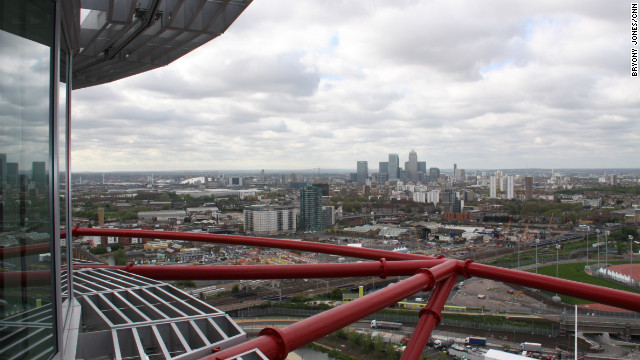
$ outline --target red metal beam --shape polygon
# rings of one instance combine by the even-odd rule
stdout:
[[[424,349],[435,326],[439,324],[441,320],[441,312],[454,285],[456,280],[456,276],[452,276],[447,279],[437,284],[435,289],[429,299],[427,306],[420,310],[420,319],[405,350],[402,355],[401,360],[419,360]]]
[[[494,267],[487,265],[474,263],[467,261],[463,266],[462,273],[468,276],[474,276],[504,282],[522,285],[534,288],[571,296],[596,302],[626,309],[640,313],[640,294],[583,283],[542,275],[515,270]]]
[[[258,338],[222,351],[206,359],[228,358],[258,348],[271,359],[281,359],[290,351],[334,331],[411,295],[426,285],[432,286],[443,279],[452,276],[442,287],[442,294],[450,292],[449,283],[455,281],[453,274],[460,273],[468,277],[474,276],[527,286],[577,297],[640,312],[640,294],[612,289],[514,270],[499,268],[466,261],[439,259],[412,254],[404,254],[387,251],[290,240],[208,234],[112,229],[95,229],[75,228],[73,234],[133,237],[210,242],[286,249],[333,254],[374,260],[386,259],[395,263],[386,263],[382,260],[378,263],[247,266],[145,267],[129,267],[130,271],[153,278],[172,277],[166,273],[176,271],[186,279],[218,278],[235,279],[283,278],[384,275],[401,274],[420,269],[422,272],[408,279],[357,300],[301,321],[281,330],[269,328],[265,329]],[[432,296],[435,302],[429,313],[422,317],[416,335],[431,331],[438,317],[435,309],[441,308],[439,302],[447,297],[443,295]],[[194,278],[194,272],[201,272],[203,276]],[[411,347],[419,348],[419,344]]]
[[[377,262],[347,263],[298,264],[292,265],[235,265],[229,266],[219,265],[175,266],[152,266],[144,265],[136,266],[131,263],[125,266],[78,265],[73,268],[99,268],[123,270],[139,275],[159,280],[233,280],[266,279],[322,278],[376,276],[383,278],[390,276],[409,276],[415,274],[416,270],[422,268],[430,268],[449,260],[445,259],[417,260],[387,262],[384,258]]]
[[[52,286],[52,278],[50,270],[35,270],[33,271],[22,271],[0,272],[0,288],[22,287],[33,286]]]
[[[313,341],[340,329],[366,316],[392,305],[401,300],[419,291],[430,289],[435,283],[450,277],[455,277],[459,268],[455,261],[447,261],[430,269],[420,269],[416,275],[368,295],[300,321],[281,329],[273,328],[266,328],[262,330],[259,337],[203,358],[205,360],[226,359],[257,348],[270,359],[281,360],[285,359],[288,353]]]
[[[160,231],[146,230],[114,229],[90,228],[85,228],[75,227],[73,230],[73,235],[130,237],[203,242],[216,243],[286,249],[332,254],[374,260],[385,258],[389,261],[406,260],[418,260],[433,259],[435,258],[416,254],[408,254],[390,251],[345,246],[341,245],[318,243],[304,241],[227,235]]]
[[[0,248],[0,258],[11,258],[32,255],[44,253],[51,252],[51,246],[49,242],[45,243],[28,245]]]

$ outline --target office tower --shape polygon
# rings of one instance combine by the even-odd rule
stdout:
[[[6,154],[2,153],[4,154],[0,154],[0,185],[4,185],[7,184],[7,158]]]
[[[405,182],[405,183],[410,181],[410,176],[408,171],[404,170],[400,170],[399,173],[398,179],[403,182]]]
[[[497,181],[498,181],[496,176],[491,176],[490,179],[490,198],[496,198],[497,196]]]
[[[357,164],[357,182],[360,183],[364,183],[368,177],[368,162],[366,161],[358,161]]]
[[[300,230],[307,232],[314,232],[322,230],[322,212],[321,189],[313,186],[308,186],[300,189]]]
[[[454,174],[454,178],[456,182],[460,182],[464,181],[466,176],[465,171],[464,169],[456,169]]]
[[[429,170],[429,177],[430,181],[434,182],[438,182],[437,181],[440,176],[440,169],[436,167],[431,167]]]
[[[458,199],[457,192],[448,188],[441,193],[442,197],[442,202],[443,208],[445,212],[460,213],[461,211],[461,203]]]
[[[418,164],[417,157],[417,153],[412,149],[409,154],[409,160],[407,164],[408,165],[406,169],[409,173],[409,177],[410,181],[415,182],[413,183],[417,182]]]
[[[322,209],[322,225],[323,229],[328,229],[332,228],[335,224],[335,207],[333,206],[324,206]]]
[[[453,172],[452,177],[454,182],[456,181],[457,165],[455,162],[453,165]]]
[[[48,183],[45,168],[45,162],[34,161],[32,164],[32,180],[34,181],[36,188],[42,194],[47,188]]]
[[[533,178],[531,177],[525,177],[525,200],[530,200],[534,197],[532,195],[533,185]]]
[[[379,173],[388,173],[388,162],[379,162]]]
[[[512,176],[506,176],[506,187],[507,199],[513,199],[514,197],[514,177]]]
[[[425,161],[418,161],[418,172],[423,172],[421,173],[427,174],[427,170],[426,163]]]
[[[312,185],[319,188],[322,190],[322,196],[329,196],[329,184],[327,183],[316,183]]]
[[[7,163],[7,185],[8,185],[14,188],[17,188],[18,184],[18,163]]]
[[[399,174],[399,158],[397,154],[389,154],[388,169],[389,176],[389,180],[398,180]]]
[[[617,176],[616,174],[612,174],[610,175],[609,184],[613,186],[618,185],[618,181]]]

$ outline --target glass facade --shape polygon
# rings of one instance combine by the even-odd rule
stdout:
[[[58,321],[59,297],[54,286],[58,265],[54,247],[59,219],[52,210],[57,208],[56,154],[58,145],[51,135],[57,133],[58,46],[56,46],[56,27],[55,2],[48,0],[0,1],[0,221],[0,340],[0,359],[48,359],[58,352]]]

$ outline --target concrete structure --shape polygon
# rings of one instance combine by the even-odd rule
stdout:
[[[512,199],[515,197],[514,192],[514,177],[512,176],[506,176],[505,182],[506,186],[506,198],[508,199]]]
[[[244,230],[246,234],[263,235],[273,235],[294,232],[296,231],[296,218],[297,212],[293,206],[281,206],[271,207],[260,205],[254,205],[244,209],[243,213],[244,219]]]
[[[525,201],[527,200],[531,200],[533,197],[533,177],[527,176],[529,177],[525,177]]]
[[[497,176],[491,176],[490,179],[489,192],[490,190],[490,198],[496,198],[497,196],[498,179]]]

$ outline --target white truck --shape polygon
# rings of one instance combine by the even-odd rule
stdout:
[[[384,329],[395,330],[400,330],[402,327],[402,323],[383,321],[372,320],[370,326],[372,328]]]
[[[525,342],[520,344],[520,347],[522,351],[531,352],[541,352],[542,350],[542,345],[539,343]]]

